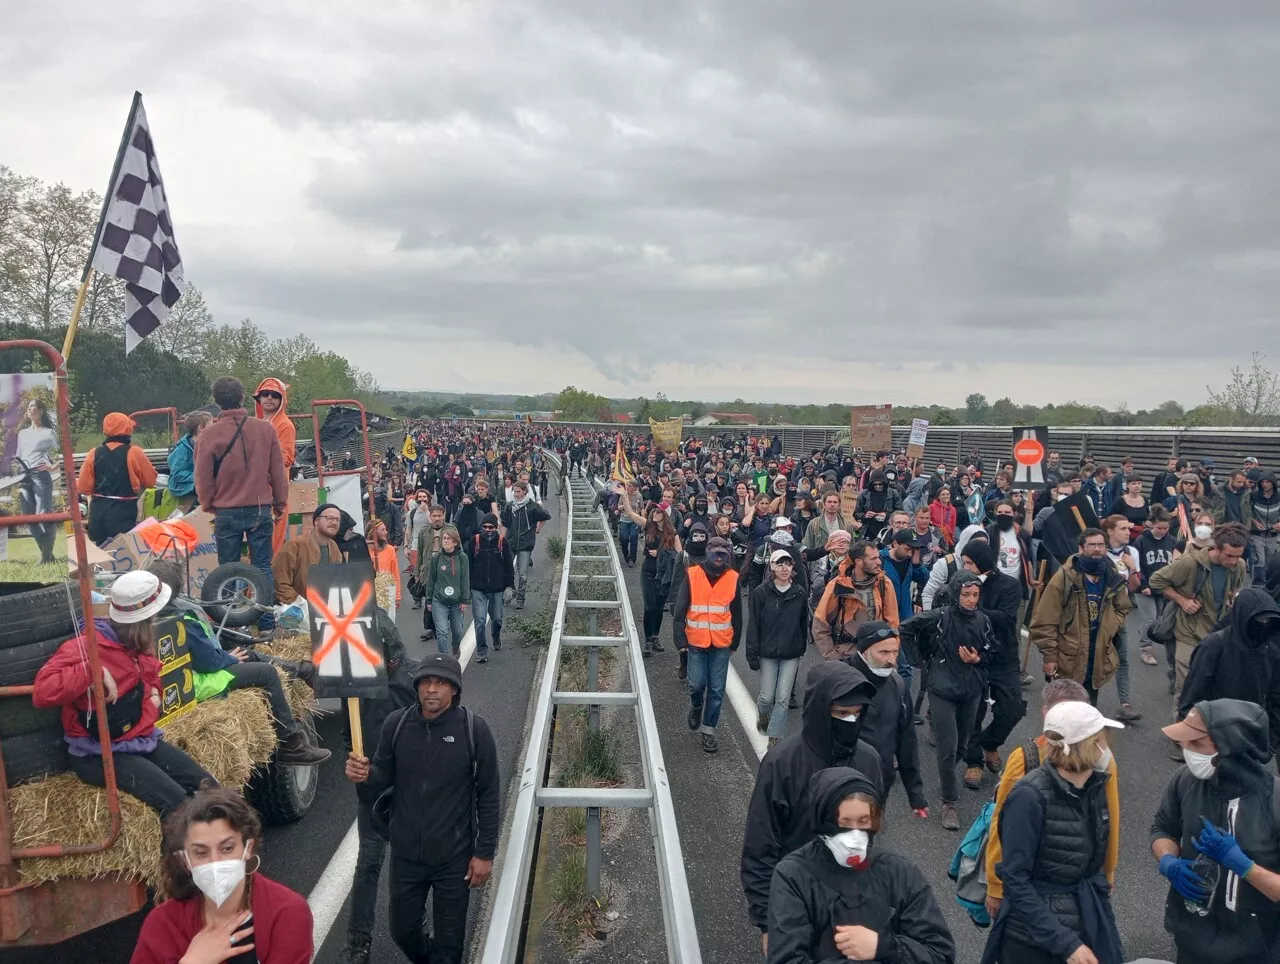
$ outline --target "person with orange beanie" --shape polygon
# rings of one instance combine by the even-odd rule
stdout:
[[[87,454],[77,481],[78,494],[90,497],[88,536],[99,546],[115,536],[131,530],[138,521],[138,499],[146,489],[156,485],[157,472],[142,448],[132,445],[133,419],[122,413],[114,412],[106,415],[103,421],[104,443]]]
[[[296,429],[287,412],[288,405],[287,384],[274,377],[265,377],[254,392],[256,418],[270,421],[279,440],[286,478],[290,477],[292,467],[296,459]],[[288,521],[287,517],[274,528],[272,544],[273,555],[279,552],[285,541]]]

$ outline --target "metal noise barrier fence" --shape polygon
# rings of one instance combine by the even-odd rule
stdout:
[[[522,947],[540,812],[544,808],[587,808],[587,884],[594,896],[600,894],[601,808],[644,808],[649,810],[669,963],[700,964],[701,957],[671,795],[636,629],[617,548],[612,539],[602,509],[591,511],[595,492],[584,479],[567,480],[569,515],[563,568],[549,648],[537,691],[535,709],[500,875],[492,904],[493,912],[480,957],[481,964],[515,964]],[[555,706],[586,705],[589,709],[588,726],[598,727],[600,706],[634,707],[645,786],[637,788],[558,788],[544,785]],[[632,689],[626,692],[599,692],[598,660],[600,647],[614,647],[625,660]],[[586,647],[588,656],[587,691],[557,691],[561,659],[566,647]],[[566,635],[566,614],[572,610],[587,612],[587,635]],[[605,610],[618,612],[621,635],[599,635],[598,615]],[[613,582],[616,600],[593,599],[583,587],[593,581]],[[583,563],[608,564],[609,574],[574,574],[574,564]]]
[[[374,454],[375,461],[380,458],[389,443],[398,449],[404,438],[404,431],[381,433],[371,433],[369,437],[371,450]],[[143,449],[148,459],[159,472],[164,473],[168,471],[167,461],[169,448]],[[87,453],[75,453],[73,459],[77,472],[81,468]],[[352,449],[353,455],[357,455],[357,461],[362,461],[363,451]],[[314,477],[314,468],[305,474],[309,477]],[[298,445],[304,444],[310,440],[305,440]],[[359,469],[364,465],[358,465]]]

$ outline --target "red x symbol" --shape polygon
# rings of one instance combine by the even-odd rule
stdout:
[[[312,657],[312,662],[318,666],[339,642],[345,642],[356,650],[373,667],[381,665],[382,661],[379,655],[361,640],[352,636],[349,630],[369,600],[371,592],[371,585],[364,582],[346,617],[338,618],[329,610],[325,601],[314,588],[308,586],[307,601],[331,627],[332,633],[329,638]]]

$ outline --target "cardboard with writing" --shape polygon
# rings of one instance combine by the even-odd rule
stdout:
[[[850,409],[851,431],[851,445],[855,450],[859,449],[871,452],[891,449],[892,405],[855,406]]]

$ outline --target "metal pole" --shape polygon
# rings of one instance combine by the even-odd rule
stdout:
[[[601,883],[601,809],[597,807],[587,807],[587,853],[586,857],[587,871],[587,888],[590,895],[598,901],[602,898]]]
[[[587,691],[596,693],[599,689],[598,683],[599,671],[599,647],[593,646],[588,648],[588,674]],[[599,729],[599,722],[600,710],[599,705],[593,704],[588,708],[588,725],[592,731]],[[588,611],[588,636],[598,636],[598,611],[593,609]],[[598,841],[598,826],[597,828],[597,843]],[[590,822],[590,813],[587,818]]]

